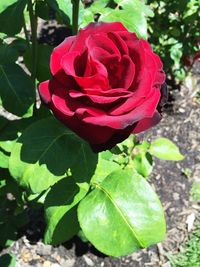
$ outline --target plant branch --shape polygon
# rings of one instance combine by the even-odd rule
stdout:
[[[24,14],[23,15],[23,27],[26,41],[28,49],[29,47],[30,49],[29,36],[28,31],[26,25]]]
[[[33,7],[33,5],[32,0],[28,0],[28,8],[30,20],[31,28],[32,38],[31,36],[32,44],[32,65],[31,76],[35,86],[36,82],[36,75],[37,57],[37,19],[34,12]]]
[[[72,7],[73,5],[72,12],[72,31],[73,35],[76,35],[78,31],[78,27],[79,11],[79,5],[80,1],[78,0],[72,0]]]

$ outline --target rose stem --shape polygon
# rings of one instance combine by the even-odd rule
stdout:
[[[32,0],[28,0],[28,8],[30,20],[31,28],[32,37],[31,35],[32,43],[32,65],[31,76],[35,86],[36,86],[36,75],[37,57],[37,18],[34,13]]]
[[[29,47],[30,49],[29,36],[28,31],[26,25],[24,14],[23,15],[23,27],[26,41],[28,49]]]
[[[73,5],[72,14],[72,31],[73,35],[76,35],[78,31],[78,27],[79,11],[79,0],[72,0],[72,7]]]

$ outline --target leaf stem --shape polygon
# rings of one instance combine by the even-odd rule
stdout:
[[[32,44],[32,65],[31,76],[35,86],[36,84],[36,75],[37,57],[37,17],[36,17],[33,9],[33,5],[32,0],[28,0],[28,8],[30,20],[31,28],[32,38],[31,36]]]
[[[78,31],[78,27],[79,11],[79,2],[80,4],[79,0],[71,0],[72,2],[72,7],[73,5],[72,12],[72,31],[73,35],[76,35]]]

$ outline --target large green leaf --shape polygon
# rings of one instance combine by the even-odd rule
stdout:
[[[48,194],[45,200],[45,213],[47,222],[47,226],[44,241],[46,243],[56,245],[64,242],[68,240],[79,231],[79,225],[77,217],[77,209],[76,205],[86,194],[89,188],[89,184],[85,183],[78,186],[73,179],[73,177],[68,177],[63,179],[62,179],[55,184],[51,189]]]
[[[85,26],[88,23],[92,21],[95,14],[101,14],[99,21],[112,22],[119,21],[123,23],[125,27],[127,27],[129,31],[135,32],[136,33],[138,37],[147,38],[147,25],[146,16],[153,16],[153,14],[152,10],[141,1],[139,0],[116,0],[117,7],[114,9],[107,6],[108,2],[109,1],[105,1],[97,0],[90,7],[85,10],[85,13],[83,17],[83,21],[81,26]]]
[[[0,9],[1,13],[0,14],[0,31],[9,35],[14,35],[20,32],[22,28],[23,24],[23,12],[27,3],[27,0],[18,0],[13,3],[13,0],[9,1],[1,0]]]
[[[151,155],[149,153],[141,152],[134,157],[133,161],[134,167],[137,171],[140,174],[144,177],[148,177],[150,174],[153,168],[152,164],[153,164]]]
[[[45,45],[40,44],[38,47],[37,54],[38,52],[38,59],[36,67],[36,74],[37,80],[41,82],[42,81],[50,79],[51,77],[49,64],[50,60],[50,56],[52,52],[53,48],[52,46]],[[24,60],[27,67],[31,72],[32,64],[32,52],[31,47],[29,50],[28,48],[26,52],[24,55]]]
[[[4,108],[8,111],[16,115],[21,116],[28,116],[32,115],[31,106],[33,105],[35,98],[35,91],[34,86],[29,76],[16,64],[2,64],[0,67],[0,100]]]
[[[10,1],[6,0],[1,0],[0,3],[0,13],[1,13],[9,6],[16,2],[18,0],[8,0]]]
[[[153,15],[151,10],[146,6],[139,0],[133,0],[135,1],[129,0],[117,0],[115,1],[121,9],[117,8],[115,10],[111,10],[102,15],[100,19],[103,21],[109,21],[107,22],[116,21],[120,21],[131,31],[136,33],[138,37],[147,38],[147,26],[146,15],[151,16]]]
[[[138,174],[129,170],[120,170],[112,173],[100,184],[96,184],[96,189],[86,196],[80,203],[78,209],[78,216],[81,227],[87,239],[100,251],[108,255],[115,256],[119,256],[126,255],[140,248],[143,248],[162,240],[165,234],[165,223],[163,211],[159,199],[147,181]]]
[[[151,145],[149,151],[152,155],[164,160],[172,160],[176,161],[183,160],[184,158],[184,156],[180,153],[179,149],[173,142],[166,138],[159,138],[157,139],[151,143]]]
[[[9,160],[9,155],[7,155],[7,154],[4,150],[0,149],[0,167],[3,168],[8,168]]]
[[[17,59],[19,55],[17,49],[15,49],[12,45],[4,44],[0,44],[0,64],[2,64],[15,63],[15,62]]]
[[[71,168],[71,172],[78,182],[84,182],[90,180],[94,172],[97,161],[97,155],[92,152],[88,144],[81,139],[51,116],[50,118],[46,118],[34,123],[24,131],[16,143],[14,148],[11,153],[9,168],[12,175],[19,183],[32,191],[32,193],[38,193],[48,188],[64,176],[69,168]]]
[[[94,174],[91,181],[93,183],[99,183],[103,181],[111,172],[121,168],[120,165],[110,160],[108,160],[104,159],[106,151],[99,154],[99,160]]]
[[[71,0],[46,0],[47,4],[56,12],[58,16],[58,20],[60,20],[64,23],[68,25],[71,22],[72,18],[72,7]]]
[[[0,258],[0,266],[3,267],[15,267],[16,265],[16,256],[11,254],[3,254]]]
[[[33,122],[34,121],[33,118],[26,118],[19,120],[7,120],[6,118],[0,117],[0,148],[1,148],[7,152],[11,152],[12,149],[17,139],[21,133],[25,128],[29,126],[29,124]]]

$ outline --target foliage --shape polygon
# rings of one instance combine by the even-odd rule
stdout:
[[[47,224],[44,239],[44,243],[59,244],[69,239],[81,230],[91,243],[104,253],[115,256],[125,255],[138,249],[146,247],[163,239],[165,234],[165,228],[164,213],[159,200],[156,194],[147,180],[153,168],[153,156],[166,160],[182,160],[183,158],[175,144],[164,138],[160,138],[151,142],[139,141],[134,137],[128,139],[111,150],[97,154],[93,153],[89,145],[56,120],[42,104],[39,108],[36,96],[36,83],[50,77],[49,62],[52,47],[38,43],[36,38],[37,26],[37,16],[48,20],[50,10],[54,11],[57,20],[71,27],[72,8],[71,1],[65,0],[43,0],[33,2],[29,0],[7,1],[2,0],[0,4],[0,30],[2,38],[0,42],[0,106],[11,114],[12,121],[0,115],[0,247],[9,246],[15,239],[19,228],[28,222],[27,208],[33,208],[32,204],[43,205]],[[85,9],[81,4],[79,24],[83,25],[94,20],[97,10],[100,16],[100,20],[111,21],[120,20],[132,31],[145,38],[147,37],[147,27],[146,16],[152,16],[152,11],[140,1],[118,0],[114,1],[99,1]],[[25,20],[27,9],[30,17],[27,21],[31,29],[31,38],[27,34]],[[9,260],[11,265],[15,259],[8,255],[0,258],[0,263]],[[19,57],[23,58],[24,65],[18,63]]]
[[[105,1],[97,0],[90,7],[86,9],[81,26],[83,26],[87,24],[91,18],[94,18],[95,14],[99,15],[98,21],[103,21],[107,22],[120,21],[131,31],[137,33],[138,37],[147,38],[147,25],[146,16],[153,16],[153,13],[149,7],[145,5],[142,1],[138,0],[133,1],[131,0],[122,0],[108,1],[110,0]],[[137,22],[140,21],[140,23]]]
[[[183,251],[177,255],[173,256],[169,256],[169,257],[172,267],[188,267],[190,266],[195,267],[199,267],[200,251],[200,226],[199,224],[194,232],[193,232],[191,237],[188,242],[187,242]]]
[[[1,256],[0,259],[0,266],[3,267],[15,267],[16,265],[16,257],[14,255],[10,254],[5,254]]]
[[[193,200],[196,201],[200,202],[200,182],[194,182],[192,185],[192,187],[190,193]]]
[[[200,51],[200,45],[199,41],[200,31],[200,22],[199,18],[200,12],[200,4],[199,0],[188,0],[178,1],[174,0],[170,1],[166,0],[147,0],[146,3],[150,5],[154,12],[154,17],[149,18],[149,40],[153,47],[156,53],[160,55],[164,63],[164,67],[167,73],[171,75],[172,78],[176,78],[178,81],[182,81],[185,77],[187,73],[194,61],[194,60],[198,58],[198,51]]]

